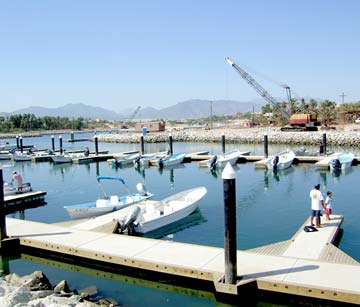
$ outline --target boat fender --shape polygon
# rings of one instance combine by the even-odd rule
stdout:
[[[129,230],[133,228],[135,222],[139,215],[141,210],[139,206],[135,206],[135,207],[131,209],[126,217],[126,219],[122,221],[119,221],[120,229],[119,228],[121,234],[122,233],[127,229]]]
[[[216,167],[217,155],[214,155],[212,159],[211,158],[210,169],[214,170]]]

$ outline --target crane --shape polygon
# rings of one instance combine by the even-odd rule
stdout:
[[[240,74],[242,78],[246,80],[248,84],[252,86],[264,99],[272,105],[279,110],[284,117],[289,120],[289,125],[285,126],[280,129],[283,131],[316,131],[318,130],[317,126],[320,126],[320,122],[316,120],[318,119],[316,114],[292,114],[292,101],[290,87],[287,85],[282,85],[286,90],[289,103],[289,110],[284,110],[279,104],[274,97],[269,94],[263,87],[244,70],[235,63],[228,57],[225,57],[226,62],[230,65]]]
[[[128,120],[129,124],[134,118],[140,109],[142,107],[138,106],[129,118]],[[121,127],[123,129],[128,129],[129,127],[129,125],[124,122]]]
[[[225,57],[226,62],[236,70],[247,83],[251,86],[268,102],[275,107],[279,109],[283,116],[288,119],[290,117],[289,113],[279,106],[279,105],[275,98],[266,91],[258,82],[243,69],[233,62],[229,57]],[[285,87],[288,94],[288,88],[290,91],[290,87]]]

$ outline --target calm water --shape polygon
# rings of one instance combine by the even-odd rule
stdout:
[[[196,163],[187,163],[177,168],[160,171],[155,168],[146,169],[142,172],[138,172],[132,167],[121,169],[114,169],[105,162],[82,165],[54,165],[48,162],[34,163],[29,162],[15,163],[6,160],[0,164],[5,180],[9,180],[14,169],[23,175],[24,181],[30,181],[34,189],[47,191],[46,206],[25,211],[25,219],[43,222],[58,222],[70,219],[62,206],[94,201],[98,196],[97,175],[116,175],[122,177],[131,191],[135,191],[135,185],[139,182],[144,182],[148,190],[155,194],[155,199],[160,199],[183,190],[197,186],[206,186],[209,192],[200,203],[199,209],[196,213],[175,226],[155,235],[172,241],[223,247],[223,198],[221,173],[212,174],[206,169],[200,169]],[[358,219],[360,208],[357,202],[360,191],[356,188],[360,178],[360,167],[354,165],[349,172],[335,177],[332,173],[316,171],[312,165],[296,165],[276,176],[266,174],[263,170],[255,170],[253,164],[239,164],[236,169],[238,249],[248,249],[289,239],[309,216],[310,209],[309,190],[319,182],[324,195],[328,189],[333,192],[334,212],[345,216],[342,227],[344,231],[339,247],[360,262],[360,226]],[[36,268],[44,271],[54,284],[63,279],[69,280],[71,287],[80,289],[93,284],[97,286],[101,295],[112,297],[127,306],[215,306],[216,301],[212,293],[191,290],[182,287],[166,288],[161,284],[128,278],[126,283],[121,275],[105,274],[100,278],[98,270],[84,269],[25,255],[20,259],[11,260],[9,264],[10,273],[28,274]],[[174,151],[192,152],[210,149],[210,153],[220,153],[221,149],[220,144],[197,144],[174,143]],[[117,152],[139,149],[139,144],[107,144],[99,143],[99,150],[107,150]],[[227,149],[237,148],[261,155],[263,151],[262,145],[228,144]],[[50,135],[39,138],[25,139],[23,144],[37,144],[39,148],[51,147]],[[126,192],[118,183],[105,184],[103,189],[110,194],[121,194]],[[94,149],[94,144],[89,142],[73,143],[64,142],[64,147],[69,149],[89,147]],[[146,144],[146,152],[166,150],[168,144]],[[268,148],[270,154],[282,149],[281,145]],[[23,217],[16,212],[13,217]],[[147,297],[146,303],[142,298]],[[64,139],[71,137],[64,135]]]

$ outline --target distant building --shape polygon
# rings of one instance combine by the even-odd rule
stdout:
[[[135,131],[138,132],[142,132],[142,128],[146,128],[148,132],[154,132],[165,131],[165,122],[161,121],[157,121],[159,122],[146,122],[136,123],[135,126]]]

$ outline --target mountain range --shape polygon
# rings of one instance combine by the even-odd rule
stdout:
[[[219,100],[213,101],[196,99],[177,103],[175,105],[160,109],[149,107],[140,108],[138,110],[126,108],[117,112],[105,108],[92,106],[81,103],[75,103],[67,104],[61,107],[53,108],[34,106],[17,110],[12,112],[6,113],[2,112],[0,115],[5,117],[14,114],[33,114],[38,117],[42,117],[46,116],[76,118],[80,117],[92,119],[121,120],[132,118],[135,119],[167,119],[171,120],[188,119],[195,119],[208,117],[211,115],[215,116],[230,115],[249,112],[260,110],[263,104],[261,100],[255,100],[246,102],[242,102],[229,100]]]

